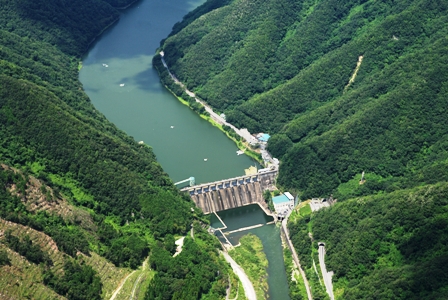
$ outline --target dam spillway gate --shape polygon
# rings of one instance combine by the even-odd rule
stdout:
[[[272,190],[275,185],[275,179],[277,174],[277,170],[273,170],[266,172],[227,179],[209,183],[202,184],[181,189],[181,191],[188,192],[195,204],[206,214],[234,208],[256,203],[264,204],[263,192],[266,190]]]

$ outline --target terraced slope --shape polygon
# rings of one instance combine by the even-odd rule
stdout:
[[[106,28],[119,19],[119,8],[132,4],[133,0],[76,0],[70,1],[40,0],[34,1],[0,0],[0,165],[0,218],[15,225],[9,226],[19,237],[6,230],[2,248],[16,249],[31,261],[43,261],[44,265],[35,282],[71,299],[97,299],[110,295],[125,275],[141,265],[153,249],[169,252],[172,235],[186,235],[194,221],[205,221],[201,212],[193,209],[194,203],[180,193],[158,163],[150,146],[141,145],[118,129],[92,106],[78,79],[79,61],[91,42]],[[188,285],[192,294],[208,294],[213,298],[225,293],[225,267],[219,263],[218,253],[205,247],[193,248],[200,254],[201,259],[196,262],[198,271],[204,265],[210,267],[209,272],[196,272],[193,277],[172,272],[148,288],[148,282],[142,287],[140,295],[151,288],[156,296],[163,292],[173,294],[175,289],[167,281],[178,281]],[[51,266],[48,256],[43,242],[53,240],[64,259]],[[172,256],[160,257],[169,269],[175,269],[176,265],[170,262]],[[22,291],[12,287],[11,293],[23,295],[32,287],[28,285]],[[13,259],[11,265],[5,264],[1,269],[11,271],[18,267]],[[24,227],[33,232],[33,237],[27,238]],[[8,262],[8,254],[1,252],[1,259]],[[206,245],[214,245],[213,240],[207,240]],[[19,278],[16,285],[23,284]],[[203,284],[200,288],[195,282]]]

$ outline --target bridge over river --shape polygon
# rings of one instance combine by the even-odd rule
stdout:
[[[275,181],[278,171],[276,170],[269,170],[258,174],[242,176],[193,186],[183,188],[181,191],[187,191],[196,205],[202,209],[205,214],[234,208],[256,203],[262,204],[265,203],[263,196],[263,192],[266,190],[272,190],[275,185]]]

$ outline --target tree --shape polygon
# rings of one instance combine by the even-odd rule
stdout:
[[[0,267],[6,265],[11,265],[11,262],[7,254],[7,251],[3,249],[1,250],[0,251]]]

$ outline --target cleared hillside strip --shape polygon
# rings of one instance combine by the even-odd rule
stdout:
[[[350,86],[355,80],[355,79],[360,67],[361,67],[361,64],[364,57],[361,54],[358,59],[357,64],[353,73],[351,77],[350,78],[349,82],[347,84],[344,88],[344,92],[346,92]]]

